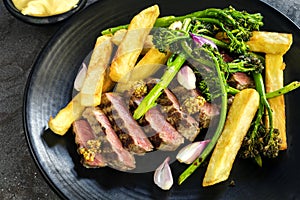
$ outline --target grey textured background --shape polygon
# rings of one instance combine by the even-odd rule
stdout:
[[[42,26],[33,26],[22,22],[10,15],[1,1],[0,6],[0,199],[25,199],[60,199],[46,183],[31,157],[27,143],[25,139],[22,121],[22,99],[26,81],[32,65],[38,54],[49,38],[53,35],[60,25]],[[300,27],[300,0],[263,0],[279,10],[290,18]],[[88,5],[96,0],[88,0]]]

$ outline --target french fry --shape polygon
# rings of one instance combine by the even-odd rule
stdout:
[[[271,32],[255,31],[250,39],[247,43],[251,51],[266,53],[265,60],[265,78],[266,92],[271,92],[278,89],[282,88],[284,85],[284,78],[283,71],[285,67],[283,60],[283,55],[288,51],[292,44],[293,40],[292,34]],[[284,95],[274,98],[268,100],[272,110],[273,116],[273,127],[278,129],[280,133],[279,137],[281,138],[282,142],[280,150],[284,150],[287,149],[286,124],[285,108]],[[270,124],[269,123],[267,117],[266,119],[266,125]]]
[[[69,129],[74,121],[78,119],[81,115],[85,107],[81,105],[80,100],[80,94],[77,94],[67,105],[67,106],[60,110],[54,118],[51,116],[48,122],[48,125],[51,130],[55,133],[59,135],[64,135]]]
[[[265,78],[266,92],[271,92],[281,88],[284,86],[284,78],[283,71],[285,67],[285,62],[284,64],[282,55],[278,54],[266,54],[265,57]],[[279,131],[279,138],[280,138],[282,142],[279,150],[283,150],[287,149],[286,123],[285,106],[284,94],[280,96],[274,98],[268,99],[268,101],[272,110],[273,120],[273,127],[278,129]],[[269,124],[268,117],[266,117],[266,122],[267,128]]]
[[[125,75],[132,70],[143,48],[144,43],[159,14],[159,8],[156,4],[142,11],[133,18],[128,26],[128,30],[117,50],[116,54],[114,58],[110,67],[110,78],[114,81],[118,81]]]
[[[110,59],[112,52],[113,46],[111,41],[111,37],[107,36],[100,36],[99,38],[98,36],[88,67],[87,74],[80,92],[81,96],[81,104],[84,106],[95,106],[100,104],[101,99],[102,89],[104,78],[104,74],[109,64]]]
[[[119,46],[121,43],[127,32],[127,30],[125,29],[121,29],[117,31],[112,37],[112,41],[115,45]],[[141,53],[143,55],[147,53],[150,49],[154,47],[154,45],[152,41],[153,37],[152,35],[148,35],[146,38],[145,43],[144,41],[143,49]]]
[[[121,83],[117,85],[116,90],[118,92],[122,92],[131,88],[132,85],[136,83],[136,81],[142,80],[152,75],[161,67],[164,65],[171,54],[169,53],[163,53],[159,51],[159,50],[155,48],[151,48],[142,58],[133,69],[131,72],[124,76],[119,80]]]
[[[54,118],[51,115],[48,124],[49,128],[55,133],[59,135],[64,135],[69,129],[74,121],[80,118],[83,111],[86,107],[81,104],[81,93],[78,93],[67,105],[67,106],[61,109]],[[103,85],[101,93],[109,91],[113,86],[114,84],[109,78],[107,71],[106,71],[104,76],[102,80],[103,80]]]
[[[247,132],[254,117],[259,105],[259,101],[260,97],[257,91],[253,89],[244,89],[236,95],[231,106],[229,110],[224,128],[220,137],[216,145],[209,162],[202,185],[204,186],[209,186],[227,180],[231,171],[233,163],[238,152],[242,144],[243,139]]]
[[[109,75],[109,68],[106,69],[103,79],[105,80],[103,80],[102,93],[110,91],[115,85],[115,82],[112,81]]]
[[[250,51],[256,52],[260,52],[270,54],[280,54],[282,55],[286,53],[289,49],[293,41],[292,34],[284,33],[271,32],[259,31],[254,31],[252,36],[248,42],[246,43],[249,47]]]
[[[124,38],[127,32],[127,29],[121,29],[117,31],[116,31],[112,37],[111,41],[116,45],[119,46]]]
[[[78,119],[81,115],[83,111],[86,106],[100,105],[102,90],[106,91],[110,89],[112,83],[107,77],[107,67],[112,50],[112,44],[110,41],[110,37],[106,36],[99,36],[96,41],[95,47],[90,60],[86,78],[85,79],[81,90],[67,105],[67,106],[61,109],[54,118],[51,116],[48,122],[49,128],[55,133],[59,135],[64,135],[69,129],[74,121]]]
[[[170,53],[164,53],[155,48],[151,48],[143,57],[137,64],[134,68],[131,73],[130,80],[140,80],[148,77],[152,75],[164,64],[165,64],[170,55]]]

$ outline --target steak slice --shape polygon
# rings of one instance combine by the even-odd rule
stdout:
[[[205,102],[203,106],[200,108],[199,117],[200,126],[204,128],[208,128],[211,121],[213,117],[219,115],[219,109],[214,104],[207,102]]]
[[[154,147],[156,149],[164,151],[173,151],[177,149],[183,142],[184,144],[184,137],[168,122],[166,120],[162,113],[155,107],[154,107],[149,110],[146,113],[143,117],[138,120],[138,123],[142,126],[144,131],[148,137],[150,141]],[[138,106],[141,102],[143,98],[133,96],[130,97],[129,106],[132,114],[134,111]]]
[[[102,151],[106,160],[107,160],[108,166],[123,171],[130,170],[135,168],[135,159],[133,155],[129,152],[123,148],[122,144],[117,135],[113,129],[108,119],[103,112],[98,109],[94,109],[93,112],[97,121],[98,121],[104,132],[106,136],[106,143],[108,143],[107,148],[103,147]]]
[[[100,143],[97,142],[97,137],[94,133],[90,125],[86,120],[82,119],[78,120],[73,123],[73,131],[75,134],[75,141],[78,146],[78,150],[77,148],[78,153],[82,155],[82,164],[86,167],[103,167],[107,165],[105,160],[103,156],[101,155],[99,147],[100,147]]]
[[[183,111],[184,112],[189,114],[196,119],[199,120],[199,124],[201,128],[208,128],[211,120],[214,117],[219,114],[218,107],[213,104],[209,102],[206,101],[197,90],[188,90],[182,87],[178,87],[171,91],[176,95],[176,96],[179,101],[180,101],[181,107]]]
[[[153,146],[141,128],[138,124],[133,118],[129,111],[128,105],[127,108],[121,96],[115,93],[106,93],[102,95],[102,101],[99,107],[104,113],[108,118],[114,130],[117,134],[123,145],[123,147],[131,152],[141,155],[148,151],[152,151]]]
[[[123,148],[121,143],[115,133],[110,126],[106,117],[104,114],[92,107],[87,107],[84,111],[82,115],[82,119],[75,121],[73,124],[76,142],[79,144],[79,148],[78,152],[83,155],[83,165],[86,167],[100,167],[109,166],[115,169],[122,171],[130,170],[135,168],[135,160],[132,154]],[[101,122],[97,121],[101,119]]]
[[[157,100],[157,106],[156,106],[163,115],[167,122],[172,126],[183,136],[187,139],[191,141],[192,141],[196,138],[200,131],[199,124],[200,123],[195,120],[195,118],[188,113],[182,110],[180,104],[180,103],[176,97],[170,89],[165,89]],[[160,80],[156,79],[150,79],[145,83],[147,90],[147,94],[155,85]],[[131,101],[136,101],[136,100],[140,101],[140,97],[135,97],[130,96]],[[186,97],[188,93],[187,94],[185,90],[183,95],[182,93],[181,95],[182,97]],[[194,96],[198,95],[197,91],[195,89],[193,96]],[[132,113],[134,111],[136,107],[131,108]]]
[[[184,144],[184,137],[179,133],[176,130],[169,122],[167,122],[165,118],[158,109],[154,108],[151,108],[145,115],[145,120],[148,122],[155,134],[151,134],[153,135],[149,137],[149,139],[152,143],[156,149],[158,149],[166,151],[173,151],[177,149],[183,142]]]
[[[157,103],[161,105],[161,109],[163,114],[165,115],[167,121],[181,134],[187,139],[191,141],[193,141],[197,136],[200,132],[199,123],[193,117],[186,113],[181,110],[180,105],[176,97],[169,89],[165,89],[161,96],[158,99]]]
[[[251,79],[252,78],[245,73],[241,72],[236,72],[231,75],[228,81],[228,84],[233,87],[239,90],[242,90],[248,88],[254,88],[255,86],[254,81]]]

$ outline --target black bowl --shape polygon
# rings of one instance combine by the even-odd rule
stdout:
[[[12,1],[13,0],[3,0],[5,6],[10,13],[15,17],[27,23],[34,24],[42,25],[43,24],[52,24],[63,21],[64,20],[70,17],[74,14],[80,10],[85,6],[86,2],[86,0],[80,0],[75,8],[71,9],[71,10],[61,14],[45,17],[38,17],[26,15],[23,15],[14,5]]]

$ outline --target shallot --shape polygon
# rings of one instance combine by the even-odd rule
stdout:
[[[83,85],[83,83],[85,79],[87,71],[87,67],[85,63],[82,63],[82,66],[75,79],[74,84],[74,89],[78,91],[80,91]]]
[[[216,44],[212,41],[206,38],[202,37],[198,35],[196,35],[192,33],[190,33],[190,35],[195,42],[201,46],[203,46],[205,44],[209,45],[214,48],[217,49],[218,49]]]
[[[187,164],[191,164],[197,157],[199,157],[202,152],[210,141],[211,140],[203,140],[205,141],[200,141],[194,142],[182,148],[178,153],[176,157],[179,162]]]
[[[168,190],[172,187],[173,183],[173,178],[170,166],[169,165],[170,157],[167,157],[161,165],[155,170],[154,177],[154,183],[159,187],[164,190]]]
[[[197,88],[196,87],[196,77],[193,71],[188,65],[184,65],[177,74],[177,81],[184,87],[189,90]]]

